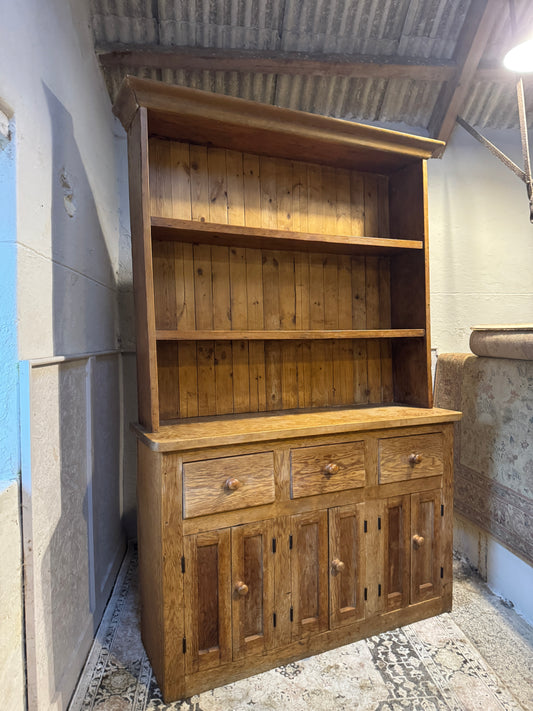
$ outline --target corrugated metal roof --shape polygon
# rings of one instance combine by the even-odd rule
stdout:
[[[191,47],[308,53],[317,56],[334,54],[413,58],[436,61],[452,59],[471,0],[150,0],[92,0],[93,27],[96,47],[120,44],[131,46]],[[442,83],[401,78],[381,79],[263,74],[241,72],[160,70],[149,67],[130,68],[110,67],[106,69],[106,79],[111,96],[115,96],[123,76],[127,73],[292,108],[344,118],[382,122],[400,122],[423,129],[427,128],[441,89]],[[473,86],[462,112],[465,119],[481,127],[514,127],[518,125],[514,84],[479,81]],[[498,64],[509,42],[510,33],[507,3],[502,0],[502,19],[490,38],[482,61]],[[533,4],[528,0],[516,0],[518,18],[533,25]]]

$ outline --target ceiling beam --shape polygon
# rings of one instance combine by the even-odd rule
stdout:
[[[147,67],[187,71],[229,71],[271,74],[299,75],[372,79],[406,79],[423,81],[446,82],[454,77],[457,69],[455,63],[446,60],[438,61],[426,61],[420,58],[381,56],[377,57],[342,54],[325,54],[315,55],[299,52],[271,52],[263,51],[183,47],[164,47],[160,45],[100,45],[96,50],[101,65],[105,68],[120,66],[124,68]]]
[[[428,126],[430,136],[448,142],[463,104],[475,77],[478,66],[491,32],[497,19],[502,15],[502,0],[472,0],[462,28],[459,37],[453,59],[456,65],[455,75],[442,88],[438,98]]]

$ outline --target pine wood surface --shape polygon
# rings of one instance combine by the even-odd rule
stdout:
[[[235,98],[128,76],[124,80],[113,109],[127,131],[139,106],[146,107],[152,135],[185,139],[198,144],[209,144],[228,149],[238,148],[274,156],[304,160],[318,160],[330,165],[350,166],[357,164],[373,170],[377,164],[393,170],[407,164],[429,158],[445,146],[442,142],[403,133]]]
[[[360,487],[365,485],[365,466],[364,455],[365,447],[362,441],[356,442],[352,441],[301,447],[291,449],[290,457],[291,463],[291,494],[293,498],[326,493]]]
[[[438,433],[396,438],[384,438],[380,440],[379,449],[379,479],[380,483],[399,481],[442,474],[443,470],[443,459],[444,455],[442,434]]]
[[[367,431],[380,428],[403,427],[458,421],[461,417],[461,413],[439,408],[414,408],[393,405],[381,407],[335,409],[285,414],[274,413],[257,415],[238,415],[219,418],[206,418],[165,426],[158,432],[148,432],[138,426],[133,426],[137,436],[150,447],[160,452],[246,443],[315,435],[321,435],[353,431]]]

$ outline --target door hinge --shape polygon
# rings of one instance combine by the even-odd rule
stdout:
[[[442,579],[444,576],[444,569],[442,566],[440,569],[440,578]]]
[[[441,507],[441,516],[444,516],[444,504],[442,504]]]
[[[294,611],[292,606],[291,605],[290,612],[290,622],[293,622],[294,618]]]
[[[367,596],[368,592],[366,586],[364,589],[364,600],[367,601]]]
[[[292,550],[293,546],[293,537],[291,533],[289,536],[289,550]]]
[[[378,584],[378,597],[381,597],[382,592],[382,588],[381,584]]]
[[[277,622],[277,617],[275,611],[273,614],[273,626],[275,629]]]
[[[183,654],[187,654],[186,653],[187,648],[186,637],[183,637],[182,644],[182,645]]]
[[[181,558],[181,570],[184,575],[185,572],[185,558],[183,555]]]
[[[367,520],[364,520],[364,533],[367,533],[368,529]]]
[[[381,517],[378,517],[378,530],[381,530]]]
[[[272,541],[272,553],[276,554],[276,538],[273,538]]]

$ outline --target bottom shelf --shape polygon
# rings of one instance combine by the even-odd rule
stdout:
[[[171,451],[210,446],[217,446],[315,435],[341,433],[353,430],[367,431],[379,428],[431,424],[461,420],[461,413],[439,408],[426,408],[412,407],[394,403],[375,406],[321,409],[247,414],[200,418],[191,418],[177,422],[162,425],[159,431],[154,433],[147,432],[139,425],[133,426],[138,438],[155,451]]]

